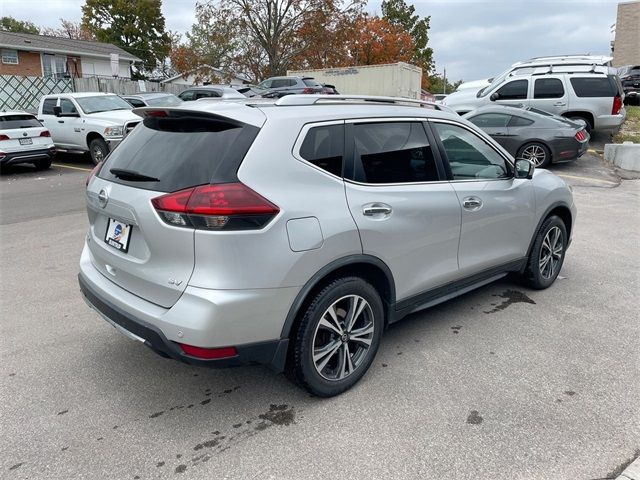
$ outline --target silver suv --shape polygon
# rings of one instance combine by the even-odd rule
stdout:
[[[176,108],[136,108],[143,121],[88,179],[86,196],[90,226],[81,258],[79,280],[86,302],[120,331],[165,356],[198,365],[268,364],[277,372],[288,370],[299,383],[317,396],[332,396],[347,390],[365,374],[376,354],[385,327],[414,312],[452,298],[514,272],[534,288],[548,288],[558,275],[571,239],[576,212],[570,189],[560,178],[523,160],[516,161],[486,134],[465,119],[424,102],[378,97],[292,95],[270,103],[264,101],[218,104],[197,101]]]

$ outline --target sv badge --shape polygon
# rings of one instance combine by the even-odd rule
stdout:
[[[167,282],[171,285],[180,286],[182,282],[181,280],[176,280],[172,278]]]

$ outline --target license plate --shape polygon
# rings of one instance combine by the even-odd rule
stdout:
[[[114,248],[124,253],[127,253],[130,240],[131,230],[131,226],[110,217],[109,219],[105,236],[105,242]]]
[[[19,139],[19,144],[22,145],[32,145],[33,143],[32,139],[30,138],[21,138],[23,139]]]

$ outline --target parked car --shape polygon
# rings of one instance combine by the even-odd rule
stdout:
[[[287,95],[296,94],[317,94],[326,93],[323,86],[313,78],[309,77],[286,76],[282,77],[272,77],[263,81],[254,88],[263,98],[280,98]]]
[[[392,104],[388,98],[290,94],[272,103],[231,102],[223,106],[201,101],[185,107],[137,110],[145,119],[89,178],[86,193],[90,226],[80,261],[79,283],[86,302],[117,329],[163,355],[195,365],[222,366],[263,363],[278,371],[289,370],[298,383],[317,396],[334,396],[355,385],[372,364],[385,327],[418,310],[443,302],[515,271],[533,288],[548,288],[557,277],[571,239],[576,212],[570,189],[559,177],[524,160],[516,161],[486,133],[454,113],[405,105],[407,98]]]
[[[204,86],[201,86],[189,88],[185,90],[177,96],[184,102],[197,100],[201,98],[212,98],[227,99],[238,98],[242,99],[247,97],[234,88],[226,85],[208,85]]]
[[[322,84],[323,89],[322,92],[324,94],[335,95],[339,94],[339,93],[335,85],[329,84]]]
[[[41,98],[38,111],[38,118],[49,131],[58,151],[80,152],[89,152],[95,165],[102,161],[140,121],[139,117],[132,112],[132,106],[120,96],[113,94],[94,92],[86,93],[69,93],[46,95]]]
[[[129,102],[134,107],[157,106],[177,106],[184,102],[181,99],[174,95],[169,93],[155,92],[143,92],[131,95],[124,95],[123,98]]]
[[[618,75],[621,81],[625,96],[625,103],[631,104],[640,105],[640,65],[629,65],[618,68]]]
[[[514,158],[523,158],[532,162],[538,167],[546,167],[554,161],[563,161],[576,159],[586,152],[590,137],[583,122],[578,123],[557,115],[550,114],[532,107],[518,108],[495,105],[487,105],[463,116],[490,135],[493,139],[507,150]]]
[[[56,151],[49,131],[31,114],[18,111],[0,112],[0,166],[15,164],[30,163],[39,169],[46,169],[50,167]]]
[[[622,86],[614,68],[604,65],[589,63],[590,59],[565,61],[543,59],[520,64],[495,79],[487,86],[479,90],[469,89],[450,94],[443,103],[453,108],[462,115],[482,106],[494,103],[509,106],[530,106],[572,119],[580,118],[587,123],[587,130],[618,131],[627,114],[624,108]]]

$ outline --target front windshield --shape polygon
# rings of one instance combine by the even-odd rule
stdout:
[[[510,68],[497,76],[488,80],[491,83],[485,87],[478,92],[477,97],[482,97],[484,96],[495,87],[500,84],[501,84],[508,74],[512,69]]]
[[[127,101],[116,95],[103,95],[105,96],[85,97],[75,99],[83,111],[87,114],[118,110],[131,110],[133,107]]]
[[[183,101],[177,97],[173,95],[164,96],[153,98],[148,99],[146,102],[148,106],[175,106],[179,105],[183,103]]]

